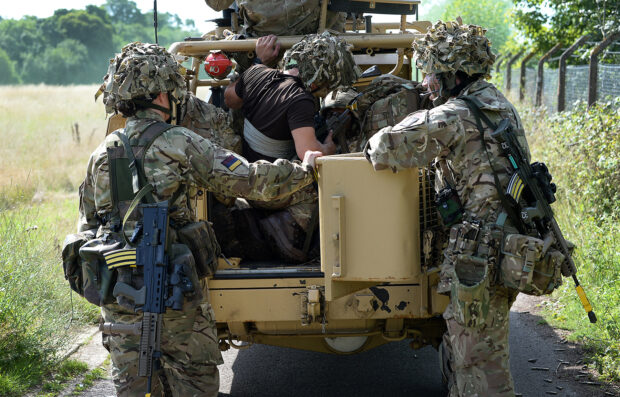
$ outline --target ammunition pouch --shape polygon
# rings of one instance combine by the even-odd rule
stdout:
[[[75,291],[85,298],[91,303],[100,306],[114,302],[113,298],[110,293],[110,289],[116,282],[117,273],[113,269],[109,269],[104,257],[105,253],[122,248],[123,244],[118,240],[111,238],[99,238],[88,241],[79,248],[79,260],[81,275],[76,281],[81,285],[80,291]]]
[[[187,246],[191,252],[195,261],[195,266],[198,277],[201,278],[214,274],[217,268],[217,260],[221,252],[220,246],[216,239],[214,230],[208,222],[202,221],[191,223],[176,231],[179,242]]]
[[[536,296],[549,294],[562,284],[562,277],[561,268],[565,258],[560,251],[552,247],[543,253],[544,240],[529,236],[518,234],[510,234],[505,237],[502,250],[502,259],[500,263],[500,279],[504,286],[527,294]]]

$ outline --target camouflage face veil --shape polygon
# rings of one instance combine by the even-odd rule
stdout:
[[[361,72],[355,63],[349,44],[326,31],[321,34],[308,35],[286,52],[282,61],[286,69],[297,67],[299,71],[299,76],[308,89],[313,83],[317,86],[327,85],[329,91],[342,87],[349,87],[360,77]]]
[[[187,70],[175,61],[173,56],[166,51],[163,47],[153,44],[134,42],[123,47],[122,52],[111,59],[107,74],[104,77],[104,81],[95,96],[95,100],[102,94],[107,113],[112,113],[116,111],[116,105],[121,101],[135,99],[153,100],[159,93],[169,93],[174,102],[183,99],[187,91],[184,76]],[[171,107],[175,105],[171,102]]]
[[[490,47],[491,43],[485,35],[486,29],[476,25],[462,25],[454,21],[443,22],[439,21],[430,28],[423,38],[417,40],[413,42],[414,55],[417,59],[416,66],[425,73],[454,73],[459,70],[471,76],[478,74],[488,77],[496,57],[492,52]]]

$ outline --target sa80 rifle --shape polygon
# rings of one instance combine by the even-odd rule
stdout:
[[[182,264],[169,264],[169,257],[167,253],[169,216],[168,201],[152,204],[141,204],[143,215],[141,226],[142,239],[136,248],[128,248],[107,253],[105,257],[109,267],[128,266],[142,268],[144,276],[144,286],[138,290],[123,282],[117,282],[113,293],[115,297],[123,296],[133,302],[136,313],[143,312],[142,323],[129,324],[104,323],[99,326],[104,333],[122,333],[140,335],[138,376],[147,377],[147,397],[151,396],[152,377],[161,367],[160,359],[162,355],[161,346],[162,316],[168,307],[174,310],[183,310],[184,295],[194,291],[194,286],[186,275]],[[130,258],[133,250],[135,261],[118,262],[118,258]]]

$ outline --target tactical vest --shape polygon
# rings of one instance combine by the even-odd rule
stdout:
[[[174,126],[161,122],[154,122],[146,127],[146,129],[130,140],[122,129],[113,132],[121,141],[114,141],[114,146],[107,147],[107,153],[109,169],[109,175],[112,205],[113,209],[110,220],[114,226],[120,225],[126,215],[130,205],[141,188],[147,184],[144,168],[144,158],[147,151],[155,140],[162,134]],[[145,196],[146,201],[150,203],[154,202],[152,195],[148,192]],[[137,219],[135,214],[131,214],[130,219],[135,220]]]

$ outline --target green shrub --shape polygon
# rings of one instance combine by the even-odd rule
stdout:
[[[572,280],[566,278],[563,285],[546,305],[546,318],[552,325],[573,331],[571,338],[582,342],[588,353],[588,358],[604,379],[620,380],[620,270],[620,98],[610,102],[598,104],[588,109],[585,104],[581,104],[571,111],[549,116],[541,109],[524,108],[520,111],[528,136],[533,160],[546,161],[558,186],[558,201],[553,207],[565,237],[577,245],[574,257],[578,270],[578,276],[593,306],[598,318],[597,324],[590,324],[576,294]]]
[[[58,208],[35,210],[28,207],[21,207],[11,210],[0,211],[0,353],[0,395],[20,395],[27,388],[39,383],[54,367],[58,359],[58,353],[70,339],[71,325],[94,321],[97,311],[78,297],[70,295],[70,290],[63,276],[58,239],[58,218],[66,216],[63,208],[57,213]]]
[[[616,100],[596,105],[589,109],[585,103],[580,103],[573,111],[561,113],[550,118],[548,134],[550,139],[543,153],[544,158],[554,158],[554,168],[561,171],[562,188],[566,190],[566,196],[573,205],[580,207],[580,211],[598,218],[611,217],[617,221],[620,217],[620,97]]]

